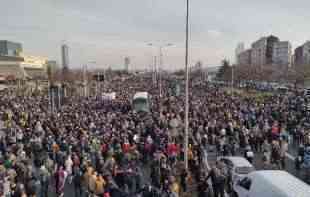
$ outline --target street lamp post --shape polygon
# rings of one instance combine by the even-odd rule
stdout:
[[[161,69],[163,65],[162,56],[162,46],[160,46],[159,49],[159,67],[160,65],[159,70],[159,96],[161,99],[162,95],[162,78]]]
[[[154,56],[153,71],[152,75],[153,77],[153,82],[154,86],[156,86],[157,76],[156,77],[157,67],[157,58],[158,57]]]
[[[233,99],[234,93],[233,95],[234,81],[234,65],[232,65],[231,79],[231,93]]]
[[[83,83],[84,93],[84,97],[87,97],[87,67],[85,64],[83,67]]]
[[[185,168],[187,171],[188,167],[188,144],[189,132],[188,134],[189,126],[189,77],[188,58],[188,52],[189,44],[188,40],[189,36],[189,0],[186,0],[186,35],[185,42],[186,46],[185,55],[185,67],[186,73],[185,71],[186,76],[186,80],[185,95],[186,93],[185,102],[185,143],[184,156]]]
[[[96,82],[95,86],[96,84],[95,89],[95,97],[99,96],[98,95],[99,84],[97,83],[99,83],[98,78],[99,80],[98,76],[99,78],[99,72],[97,72],[97,74],[98,75],[96,80],[96,77],[95,80],[95,84]],[[98,62],[95,61],[90,61],[87,63],[94,65],[96,68],[96,63]],[[95,70],[94,67],[92,68]],[[92,77],[93,79],[93,74]],[[96,72],[93,72],[95,73],[96,73]]]
[[[162,51],[164,47],[167,47],[172,46],[174,45],[170,43],[163,45],[154,45],[153,43],[149,43],[148,46],[154,46],[159,48],[159,65],[158,67],[159,75],[157,78],[157,68],[156,71],[156,75],[155,73],[156,79],[160,80],[159,81],[159,95],[161,99],[162,96],[162,83],[161,78],[162,80],[161,73],[161,67],[163,66],[162,63],[163,65]]]

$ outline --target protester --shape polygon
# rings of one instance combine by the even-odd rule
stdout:
[[[112,101],[93,96],[85,98],[73,95],[63,99],[59,108],[52,111],[48,94],[18,95],[13,92],[2,92],[0,99],[1,124],[0,141],[0,169],[1,195],[8,196],[14,193],[31,196],[47,196],[51,192],[61,196],[84,196],[88,194],[103,196],[124,196],[141,192],[147,195],[178,195],[189,192],[189,184],[199,183],[199,196],[209,196],[211,189],[206,180],[210,178],[215,197],[223,196],[227,174],[219,165],[213,166],[207,177],[201,180],[201,174],[206,170],[205,153],[211,146],[215,146],[219,156],[237,155],[243,153],[250,162],[254,162],[254,156],[263,154],[266,165],[274,164],[281,169],[286,169],[285,157],[290,146],[290,135],[293,136],[293,144],[304,146],[303,154],[310,144],[309,131],[306,126],[305,111],[297,106],[295,110],[289,108],[291,102],[298,99],[293,96],[276,95],[260,99],[239,95],[232,97],[221,88],[202,82],[190,85],[189,122],[189,146],[188,151],[189,169],[179,168],[185,156],[184,137],[185,106],[184,91],[177,96],[169,94],[169,85],[173,81],[168,77],[162,79],[162,93],[161,97],[157,88],[152,86],[148,78],[138,78],[130,75],[121,83],[117,77],[104,85],[107,91],[115,91],[117,96]],[[132,105],[133,94],[141,90],[146,91],[152,96],[149,102],[150,113],[136,112]],[[302,154],[302,160],[309,158]],[[151,187],[143,187],[149,182]],[[71,187],[74,194],[68,193]]]

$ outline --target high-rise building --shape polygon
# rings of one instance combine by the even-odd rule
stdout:
[[[266,62],[267,65],[272,64],[273,64],[273,50],[275,43],[278,43],[280,41],[279,38],[272,35],[271,35],[267,37],[267,41]]]
[[[263,37],[253,43],[252,44],[251,61],[251,65],[258,66],[258,65],[262,65],[266,64],[267,61],[266,60],[267,42],[267,38],[265,37]]]
[[[57,61],[53,60],[48,60],[46,63],[48,70],[49,68],[51,72],[54,73],[58,68]]]
[[[242,52],[237,56],[238,64],[238,65],[249,66],[251,65],[251,52],[252,50],[250,49],[248,49]]]
[[[303,65],[303,46],[300,46],[295,49],[294,58],[294,65],[297,66]]]
[[[304,64],[309,65],[310,65],[310,41],[307,41],[303,46],[303,52],[304,60]]]
[[[67,70],[69,67],[69,47],[65,44],[64,43],[61,47],[62,61],[62,66],[64,70]]]
[[[0,43],[0,55],[3,56],[12,56],[12,57],[16,56],[20,56],[20,55],[22,52],[22,44],[18,43],[5,40],[1,40]]]
[[[238,42],[237,48],[236,46],[235,53],[236,63],[239,64],[238,59],[238,55],[244,51],[245,50],[244,47],[244,43],[240,42],[239,44]]]
[[[308,41],[301,46],[296,48],[295,51],[295,58],[294,62],[296,66],[306,65],[310,65],[310,41]]]
[[[287,66],[291,66],[292,47],[289,41],[280,41],[282,42],[278,42],[274,43],[273,52],[272,60],[275,65]]]
[[[61,47],[62,59],[62,81],[65,82],[67,81],[69,76],[68,77],[69,71],[69,47],[65,44],[64,43]]]
[[[125,69],[128,73],[129,69],[130,59],[129,57],[125,57],[124,61],[125,67]]]
[[[273,56],[273,52],[274,44],[278,42],[279,42],[279,38],[276,37],[271,35],[271,36],[261,38],[252,44],[251,61],[252,65],[257,66],[265,65],[274,63],[273,62],[272,57]]]

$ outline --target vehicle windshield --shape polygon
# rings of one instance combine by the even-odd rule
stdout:
[[[138,98],[133,101],[134,110],[139,111],[137,112],[142,111],[146,111],[144,112],[148,111],[148,103],[147,99],[142,98]]]
[[[236,167],[235,172],[238,174],[247,174],[255,170],[253,167]]]

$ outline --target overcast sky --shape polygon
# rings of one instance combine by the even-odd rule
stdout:
[[[97,66],[104,66],[123,65],[124,57],[129,56],[131,60],[131,66],[138,68],[145,68],[150,64],[152,55],[158,55],[158,48],[147,46],[147,43],[163,44],[170,43],[175,45],[165,49],[163,63],[166,68],[179,68],[184,67],[185,10],[186,0],[1,0],[0,25],[0,39],[4,39],[21,42],[26,54],[45,56],[51,59],[60,60],[60,46],[64,41],[70,46],[70,66],[78,67],[90,61],[96,61]],[[190,0],[190,63],[193,64],[200,59],[205,66],[219,65],[221,60],[226,57],[234,62],[234,51],[238,42],[244,42],[247,48],[251,43],[260,37],[271,33],[277,36],[282,40],[288,40],[292,42],[294,48],[310,39],[309,11],[310,5],[310,0],[218,0],[214,1],[206,0]]]

